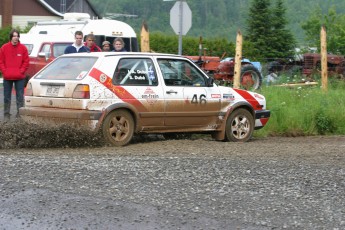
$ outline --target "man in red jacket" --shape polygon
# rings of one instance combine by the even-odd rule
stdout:
[[[25,77],[25,73],[29,66],[29,57],[27,48],[19,42],[20,35],[19,31],[15,29],[12,29],[9,36],[10,41],[2,46],[0,50],[0,70],[2,73],[3,78],[4,96],[4,121],[6,122],[10,120],[11,93],[14,85],[16,93],[17,117],[19,116],[19,108],[24,106],[24,97]]]
[[[100,47],[96,45],[96,39],[94,35],[92,34],[88,34],[86,37],[86,43],[85,41],[84,45],[89,48],[90,52],[100,52],[102,51]]]

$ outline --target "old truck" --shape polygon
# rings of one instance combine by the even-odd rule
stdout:
[[[66,47],[74,42],[73,36],[58,36],[37,34],[33,35],[26,34],[22,34],[20,38],[21,43],[27,47],[29,55],[30,63],[29,67],[26,73],[28,81],[32,76],[57,57],[63,54]]]
[[[321,71],[321,54],[317,53],[307,53],[303,55],[304,59],[303,63],[303,67],[302,71],[303,75],[309,76],[316,73],[320,73]],[[344,77],[345,71],[345,59],[343,55],[327,54],[327,62],[328,74],[332,76],[336,76],[335,75],[339,76]]]
[[[191,59],[201,67],[207,74],[211,76],[216,80],[219,85],[232,85],[234,80],[235,58],[225,58],[214,56],[186,56]],[[252,62],[248,59],[244,58],[241,61],[240,83],[243,88],[252,90],[259,89],[261,86],[262,82],[261,66],[259,62]]]
[[[224,58],[226,53],[223,54],[222,57],[214,56],[207,56],[206,51],[203,47],[202,37],[200,37],[199,42],[199,56],[186,56],[197,64],[209,75],[214,78],[214,79],[218,85],[232,85],[234,80],[235,70],[235,59],[231,57]],[[260,62],[253,62],[246,58],[242,58],[241,62],[240,83],[242,88],[253,90],[259,89],[261,87],[262,81],[261,65]]]
[[[266,68],[267,74],[276,73],[277,75],[284,74],[292,76],[292,77],[297,74],[302,75],[312,80],[313,76],[321,73],[321,54],[308,52],[291,58],[281,59],[277,59],[266,64]],[[343,55],[327,54],[327,64],[328,74],[331,76],[337,76],[344,77],[345,71],[345,58]]]

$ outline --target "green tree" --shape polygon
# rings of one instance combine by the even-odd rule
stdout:
[[[271,17],[272,19],[270,8],[270,0],[253,0],[250,6],[248,15],[247,24],[247,35],[244,36],[244,39],[249,41],[249,42],[253,43],[253,50],[252,52],[255,57],[261,58],[268,57],[268,58],[273,57],[273,53],[271,47],[270,41],[272,36],[272,22]]]
[[[271,59],[281,58],[290,56],[295,45],[295,40],[291,32],[287,28],[286,9],[283,3],[283,0],[276,0],[276,4],[272,8],[270,0],[253,0],[249,10],[247,22],[247,34],[245,37],[248,41],[252,43],[254,57],[260,58],[264,58],[268,61]]]
[[[306,40],[309,46],[320,47],[320,33],[321,27],[323,24],[326,28],[327,36],[327,51],[333,53],[338,53],[345,54],[345,30],[344,26],[345,22],[345,15],[341,14],[337,14],[335,6],[332,6],[329,10],[327,14],[323,14],[320,7],[315,8],[312,13],[309,17],[301,26],[305,32],[306,36]]]
[[[0,31],[0,47],[4,44],[8,42],[9,42],[9,34],[12,28],[13,27],[8,26],[7,27],[1,28]]]
[[[8,27],[0,28],[0,47],[4,44],[10,41],[9,35],[11,30],[13,29],[12,26],[6,26]],[[15,28],[21,33],[26,33],[30,28],[31,27],[27,27],[23,29],[22,29],[18,27]]]
[[[294,37],[290,30],[287,29],[287,26],[288,22],[286,18],[286,8],[284,5],[283,0],[276,0],[276,2],[275,6],[272,11],[272,34],[273,36],[271,37],[272,41],[271,45],[272,47],[273,56],[277,58],[282,58],[287,57],[293,54],[295,46],[296,46],[296,42]]]

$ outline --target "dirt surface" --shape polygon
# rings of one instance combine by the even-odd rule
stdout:
[[[345,136],[321,137],[299,137],[293,138],[281,137],[253,138],[250,142],[244,143],[219,142],[213,140],[207,135],[195,135],[189,140],[165,140],[159,135],[143,136],[136,138],[129,146],[118,148],[105,146],[99,137],[90,135],[82,130],[71,131],[67,126],[56,130],[25,126],[19,121],[0,125],[0,229],[194,229],[345,229]]]

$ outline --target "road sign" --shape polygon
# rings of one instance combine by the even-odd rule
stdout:
[[[171,8],[170,13],[170,24],[176,34],[179,35],[179,34],[186,35],[190,28],[191,28],[192,22],[192,13],[186,1],[176,1],[173,7]],[[181,29],[182,33],[179,33]]]

